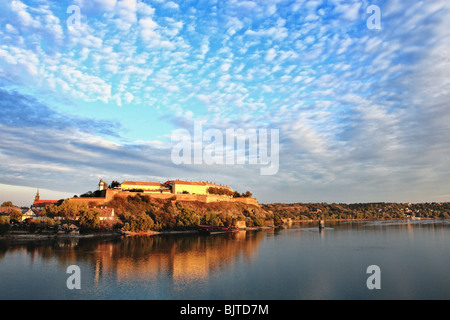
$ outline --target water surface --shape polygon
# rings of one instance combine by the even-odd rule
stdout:
[[[393,221],[347,222],[329,224],[321,231],[314,225],[296,225],[283,229],[256,231],[242,231],[233,235],[200,236],[196,235],[167,235],[144,237],[130,237],[112,240],[92,240],[52,241],[37,243],[10,244],[0,241],[0,299],[156,299],[160,300],[183,299],[244,299],[248,300],[347,299],[450,299],[450,277],[448,272],[450,264],[450,220],[422,220],[418,221]],[[381,271],[381,289],[368,290],[366,283],[369,276],[366,272],[369,265],[378,265]],[[81,289],[68,290],[66,283],[69,275],[66,268],[71,265],[79,266],[81,273]]]

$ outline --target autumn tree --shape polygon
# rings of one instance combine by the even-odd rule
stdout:
[[[94,209],[88,208],[80,211],[80,227],[85,230],[94,230],[99,229],[100,225],[100,213]]]
[[[10,201],[6,201],[2,203],[1,207],[17,207]]]

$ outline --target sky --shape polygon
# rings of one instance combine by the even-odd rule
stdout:
[[[101,177],[105,182],[130,180],[164,182],[171,179],[210,181],[230,186],[241,193],[250,190],[261,203],[288,202],[326,202],[330,203],[450,201],[450,3],[446,0],[409,1],[395,0],[172,0],[79,0],[61,1],[39,0],[7,0],[0,2],[0,202],[11,200],[18,205],[30,206],[38,189],[42,199],[59,199],[95,190]],[[185,138],[195,140],[195,123],[202,123],[203,132],[210,130],[225,135],[226,130],[277,130],[278,140],[267,145],[278,157],[277,171],[269,175],[262,175],[263,160],[225,163],[180,163],[173,160],[173,152],[179,142],[173,139],[183,129]],[[204,141],[203,148],[213,141],[220,143],[220,134]]]

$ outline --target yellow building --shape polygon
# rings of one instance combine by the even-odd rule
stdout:
[[[161,188],[161,184],[158,182],[143,182],[129,181],[125,181],[121,184],[121,188],[123,191],[132,190],[138,190],[149,191],[160,192]]]
[[[231,187],[216,184],[208,182],[197,182],[177,180],[170,180],[166,182],[163,185],[171,188],[172,193],[176,194],[180,194],[187,193],[192,194],[207,195],[210,187],[227,189],[228,190],[233,191]]]
[[[196,182],[177,180],[171,180],[166,182],[163,184],[171,188],[172,192],[172,193],[177,194],[189,193],[190,194],[197,194],[206,195],[207,193],[207,187],[206,183],[202,182]]]

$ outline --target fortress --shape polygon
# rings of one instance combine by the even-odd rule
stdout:
[[[85,204],[89,206],[100,206],[104,205],[110,201],[115,197],[126,197],[141,194],[160,199],[169,199],[177,201],[198,201],[206,203],[223,201],[230,202],[235,202],[247,204],[258,205],[257,199],[250,197],[234,197],[234,192],[231,187],[209,182],[198,182],[178,180],[169,180],[163,183],[155,182],[125,181],[119,185],[109,188],[105,182],[101,179],[98,186],[98,190],[91,196],[83,196],[70,198],[69,200],[80,204]]]

